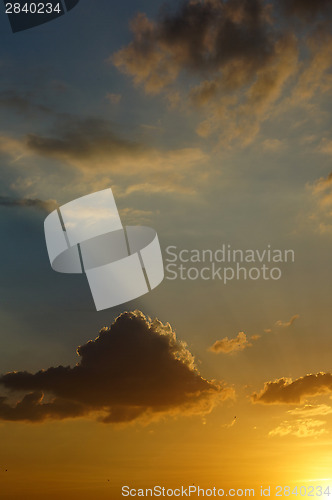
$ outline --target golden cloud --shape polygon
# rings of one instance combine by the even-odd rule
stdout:
[[[220,352],[228,354],[231,353],[241,351],[248,347],[251,347],[252,344],[249,343],[246,334],[243,332],[239,332],[236,338],[230,339],[227,337],[224,338],[215,342],[208,350],[214,353],[218,353]]]
[[[283,378],[265,383],[263,390],[259,393],[252,394],[251,398],[253,403],[272,404],[296,404],[300,403],[309,397],[315,396],[332,392],[332,374],[320,372],[316,374],[309,374],[294,380]]]
[[[307,438],[320,436],[327,433],[326,429],[322,427],[327,423],[324,421],[313,419],[299,419],[293,422],[287,421],[282,422],[279,426],[269,432],[269,436],[279,436],[283,437],[286,436],[293,435],[299,438]]]
[[[293,325],[293,323],[300,317],[297,313],[296,315],[292,316],[289,321],[285,321],[279,320],[275,323],[275,327],[276,326],[284,328],[287,328]]]

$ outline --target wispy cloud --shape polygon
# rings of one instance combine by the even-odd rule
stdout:
[[[200,147],[187,147],[175,149],[159,149],[142,142],[136,142],[121,136],[107,120],[96,118],[81,118],[74,116],[62,116],[56,119],[51,134],[30,133],[19,139],[6,135],[0,136],[0,150],[21,165],[30,165],[34,161],[41,159],[58,160],[60,169],[65,164],[80,172],[84,182],[91,184],[97,183],[96,189],[101,189],[110,183],[110,175],[113,175],[113,183],[122,187],[119,191],[119,196],[125,196],[134,191],[173,193],[192,193],[208,175],[203,168],[209,157]],[[192,177],[192,182],[188,183],[189,173]],[[131,185],[130,190],[127,189],[129,179]],[[147,181],[147,172],[149,176]]]
[[[288,411],[289,414],[304,417],[324,416],[327,415],[332,414],[332,407],[325,404],[315,405],[314,405],[307,404],[302,407],[296,408]]]
[[[300,317],[297,313],[296,315],[292,316],[289,321],[285,321],[279,320],[275,323],[275,326],[285,328],[287,328],[293,325],[293,323]]]
[[[325,427],[326,421],[315,418],[318,417],[327,416],[332,414],[332,407],[325,404],[313,405],[307,404],[303,406],[293,409],[287,411],[288,415],[296,418],[293,420],[286,420],[284,421],[274,429],[269,432],[269,436],[280,436],[282,437],[292,435],[301,438],[307,438],[320,436],[328,432]]]
[[[252,343],[260,340],[262,336],[258,334],[254,334],[249,337],[243,332],[239,332],[236,338],[230,339],[227,336],[220,340],[217,340],[212,346],[208,348],[209,351],[215,353],[223,353],[227,354],[242,351],[248,347],[252,347]],[[299,318],[299,315],[295,315],[288,321],[284,321],[278,320],[274,325],[281,328],[287,328],[293,325],[294,321]],[[266,334],[272,333],[272,329],[265,329],[264,332]]]
[[[315,224],[316,230],[321,233],[330,233],[332,230],[332,172],[326,177],[321,177],[312,184],[308,184],[307,188],[311,196],[311,199],[314,205],[313,208],[313,212],[311,215],[311,219]]]
[[[278,139],[267,139],[263,141],[262,146],[265,151],[268,151],[274,153],[281,151],[285,148],[285,143],[282,141]]]
[[[328,155],[332,154],[332,139],[324,138],[323,138],[318,148],[318,151],[323,153],[330,154]]]
[[[29,117],[32,115],[48,114],[52,114],[52,111],[49,107],[35,101],[31,93],[25,93],[19,92],[13,89],[6,90],[2,90],[0,93],[0,108],[7,108],[18,113]]]
[[[36,199],[20,198],[22,199],[0,196],[0,206],[7,207],[35,208],[43,211],[48,213],[55,209],[58,205],[55,200],[44,200]]]
[[[327,433],[326,429],[322,427],[327,423],[324,421],[313,419],[299,419],[291,422],[287,420],[283,422],[277,427],[269,432],[269,436],[278,436],[283,437],[291,435],[295,436],[299,438],[307,438],[320,436]]]

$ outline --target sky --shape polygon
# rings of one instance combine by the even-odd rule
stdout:
[[[272,499],[277,486],[332,488],[331,464],[332,416],[331,326],[332,176],[331,94],[332,8],[330,0],[129,0],[119,2],[81,0],[74,9],[55,20],[14,34],[4,11],[0,16],[0,177],[1,276],[0,291],[0,489],[4,499],[120,499],[124,484],[136,489],[160,485],[170,488],[195,484],[205,488],[256,488],[271,486]],[[157,288],[132,302],[96,312],[85,275],[56,274],[50,266],[45,243],[44,220],[57,206],[109,187],[113,192],[123,225],[145,225],[157,230],[165,265],[165,279]],[[227,259],[227,251],[240,250],[236,259]]]

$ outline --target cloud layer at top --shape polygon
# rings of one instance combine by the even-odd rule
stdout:
[[[134,77],[135,82],[144,84],[146,91],[150,93],[157,93],[176,79],[182,69],[201,76],[214,74],[219,76],[220,83],[225,87],[238,87],[249,82],[257,70],[267,65],[274,58],[276,39],[269,29],[268,11],[260,0],[230,1],[209,0],[202,2],[190,1],[183,4],[176,13],[167,13],[156,23],[152,22],[143,14],[139,14],[131,24],[134,41],[113,56],[113,61],[116,66]],[[211,82],[205,89],[205,94],[214,92],[217,82]]]
[[[122,313],[109,328],[102,329],[96,339],[78,348],[77,352],[82,360],[74,367],[52,367],[34,374],[25,372],[14,372],[1,376],[0,381],[8,390],[28,392],[22,399],[14,404],[4,397],[0,398],[0,419],[9,420],[42,421],[49,418],[58,419],[93,415],[105,422],[114,422],[123,423],[133,421],[139,418],[147,420],[159,418],[164,415],[189,414],[201,414],[208,413],[218,401],[232,396],[232,390],[217,382],[204,379],[196,369],[193,358],[185,343],[177,340],[174,332],[169,324],[164,324],[156,319],[152,321],[139,311]]]
[[[274,106],[282,97],[288,101],[280,109],[289,110],[291,106],[298,106],[303,100],[308,101],[321,90],[322,86],[332,88],[327,69],[331,67],[331,60],[325,49],[331,43],[331,36],[327,28],[330,3],[326,0],[314,1],[286,0],[275,4],[262,0],[187,0],[176,12],[166,8],[155,22],[143,14],[138,14],[131,23],[133,41],[109,58],[119,70],[132,77],[135,84],[143,86],[147,94],[165,93],[172,105],[177,95],[177,104],[186,109],[190,104],[200,108],[206,117],[197,127],[197,133],[204,138],[216,132],[224,145],[240,140],[243,145],[249,144],[257,135],[263,122],[272,116]],[[302,20],[311,18],[310,28],[301,22],[294,31],[294,16]],[[318,23],[323,20],[325,24],[317,29]]]

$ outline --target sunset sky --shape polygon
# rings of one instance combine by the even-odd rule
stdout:
[[[0,209],[1,238],[0,367],[0,498],[20,500],[107,500],[120,500],[123,484],[136,488],[192,486],[230,488],[315,485],[332,488],[332,339],[331,335],[332,227],[332,3],[328,0],[131,0],[118,2],[83,0],[59,19],[13,35],[5,12],[0,15],[1,48]],[[263,252],[292,250],[295,259],[264,264],[281,269],[281,279],[232,279],[225,284],[221,279],[172,279],[166,267],[165,280],[148,294],[121,306],[96,312],[85,275],[58,274],[51,269],[45,245],[44,218],[55,208],[78,197],[111,187],[124,225],[147,225],[157,230],[166,266],[170,263],[169,246],[177,253],[228,248]],[[183,265],[200,269],[212,263],[188,263]],[[261,268],[259,260],[240,265]]]

